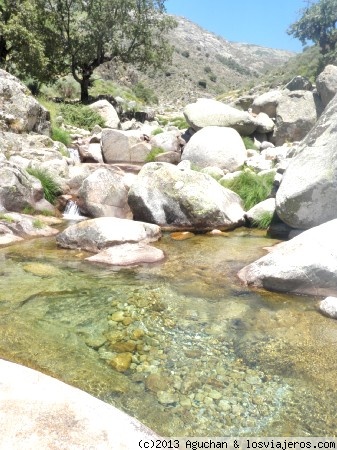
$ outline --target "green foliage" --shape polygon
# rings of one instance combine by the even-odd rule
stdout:
[[[266,211],[265,212],[261,214],[258,218],[253,221],[253,226],[258,228],[261,229],[268,229],[271,223],[274,214],[270,212]]]
[[[205,68],[204,66],[204,72],[208,74],[212,72],[212,70],[210,66],[206,66]]]
[[[245,170],[238,176],[230,180],[224,180],[220,182],[222,186],[235,192],[242,198],[244,205],[244,209],[247,211],[257,204],[266,199],[271,192],[274,179],[274,173],[270,173],[263,175],[258,175],[249,170]]]
[[[0,221],[6,221],[4,222],[10,223],[14,222],[14,218],[13,220],[10,216],[5,215],[7,214],[0,213]]]
[[[159,128],[155,128],[157,129],[153,130],[151,134],[154,136],[159,134],[163,133],[163,129]]]
[[[156,156],[162,153],[164,153],[165,150],[159,147],[153,147],[147,156],[146,155],[145,162],[154,162]]]
[[[216,54],[216,58],[219,62],[228,67],[243,75],[252,75],[252,71],[243,66],[238,63],[231,57],[224,57],[224,56],[220,54]]]
[[[152,89],[145,86],[141,83],[137,83],[133,88],[133,91],[137,98],[147,104],[158,104],[158,98],[154,93]]]
[[[169,125],[169,124],[176,127],[181,130],[188,128],[189,126],[185,118],[186,117],[178,116],[173,118],[161,117],[158,118],[158,121],[162,126]]]
[[[308,41],[313,42],[319,46],[321,52],[326,58],[326,62],[331,62],[336,59],[336,54],[337,32],[336,28],[337,18],[337,0],[320,0],[302,9],[300,19],[291,25],[288,30],[288,33],[301,41],[304,46]]]
[[[61,128],[54,126],[52,126],[51,134],[51,138],[55,141],[61,142],[62,143],[66,146],[69,146],[71,143],[71,138],[69,132]]]
[[[246,149],[251,149],[256,150],[258,149],[256,145],[254,143],[253,139],[247,136],[243,137],[242,138],[242,139]]]
[[[41,229],[45,227],[45,223],[40,219],[34,219],[33,224],[32,222],[33,227],[37,229]]]
[[[62,116],[67,124],[77,127],[85,129],[90,130],[96,125],[103,127],[105,126],[105,122],[103,118],[95,111],[89,107],[85,105],[75,104],[61,104],[60,111]]]
[[[183,56],[186,58],[189,58],[190,54],[189,51],[185,50],[186,51],[182,51],[181,54]]]
[[[42,185],[45,199],[52,204],[54,204],[56,197],[61,193],[61,189],[57,182],[53,178],[47,171],[41,169],[35,168],[27,168],[27,172],[31,175],[40,180]]]

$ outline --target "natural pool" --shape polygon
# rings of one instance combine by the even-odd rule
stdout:
[[[175,241],[167,234],[156,245],[165,251],[167,259],[159,265],[120,269],[84,262],[84,252],[57,249],[54,239],[38,239],[0,250],[0,357],[37,369],[87,391],[136,417],[155,431],[165,436],[335,436],[337,427],[337,396],[336,387],[337,351],[337,322],[320,315],[317,310],[317,299],[248,290],[234,276],[240,267],[264,254],[263,247],[275,243],[257,231],[240,229],[223,236],[198,236],[182,241]],[[129,367],[125,372],[118,372],[114,368]]]

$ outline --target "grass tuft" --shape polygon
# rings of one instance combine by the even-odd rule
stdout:
[[[62,143],[66,146],[68,147],[71,143],[71,138],[69,132],[66,131],[61,128],[53,126],[52,129],[51,138],[55,141],[61,142]]]
[[[273,218],[273,213],[271,212],[265,211],[265,212],[261,214],[258,218],[253,221],[253,226],[258,228],[261,229],[268,229],[270,225]]]
[[[41,169],[27,168],[27,172],[31,175],[40,180],[42,185],[45,199],[52,204],[54,204],[56,197],[61,193],[61,189],[57,182],[53,178],[48,172]]]
[[[156,156],[162,153],[164,153],[164,150],[162,148],[158,147],[153,147],[147,156],[146,155],[145,162],[154,162]]]

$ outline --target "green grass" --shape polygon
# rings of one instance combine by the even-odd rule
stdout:
[[[154,136],[160,134],[164,132],[164,130],[160,128],[155,128],[157,129],[153,130],[151,134]]]
[[[247,136],[243,137],[242,138],[242,139],[246,149],[249,149],[258,150],[257,146],[254,143],[253,139]]]
[[[164,153],[164,150],[162,148],[158,147],[154,147],[145,158],[145,162],[154,162],[156,156],[162,153]]]
[[[67,124],[73,126],[84,129],[91,130],[95,125],[99,125],[101,127],[105,127],[105,122],[103,118],[95,111],[89,107],[85,105],[77,104],[61,104],[60,111],[62,116]]]
[[[170,125],[172,125],[176,127],[181,130],[184,129],[189,128],[189,126],[185,118],[180,116],[176,116],[178,117],[171,118],[163,117],[159,117],[158,120],[159,124],[163,126]]]
[[[258,228],[261,229],[268,229],[270,225],[273,218],[273,213],[271,212],[266,211],[260,215],[258,218],[253,221],[253,226]]]
[[[61,189],[57,182],[53,178],[47,171],[41,169],[27,168],[27,172],[31,175],[40,180],[42,185],[45,199],[52,204],[54,204],[56,197],[61,193]]]
[[[1,213],[0,214],[0,220],[4,221],[8,223],[11,223],[15,221],[10,217],[5,214]]]
[[[41,229],[45,227],[45,225],[43,221],[39,219],[34,219],[33,224],[32,222],[33,227],[37,229]]]
[[[231,180],[224,180],[220,183],[222,186],[235,192],[242,198],[244,205],[244,209],[247,211],[257,204],[266,199],[269,195],[272,189],[273,182],[275,177],[274,173],[270,173],[263,175],[258,175],[251,171],[245,170],[238,176]]]
[[[51,137],[54,141],[57,141],[62,143],[66,146],[68,147],[71,143],[71,139],[70,134],[69,132],[61,128],[54,126],[52,126],[52,130]]]

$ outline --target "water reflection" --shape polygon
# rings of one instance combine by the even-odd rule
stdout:
[[[57,249],[53,239],[37,240],[0,250],[0,356],[30,366],[90,392],[135,416],[162,435],[171,436],[268,435],[297,436],[334,435],[336,427],[336,394],[334,386],[337,361],[337,324],[316,312],[316,299],[248,290],[240,285],[235,276],[238,269],[264,253],[262,248],[273,243],[258,232],[239,230],[224,236],[195,236],[185,241],[174,241],[167,235],[157,245],[165,251],[167,258],[163,264],[126,269],[89,264],[83,260],[86,254],[82,252]]]

